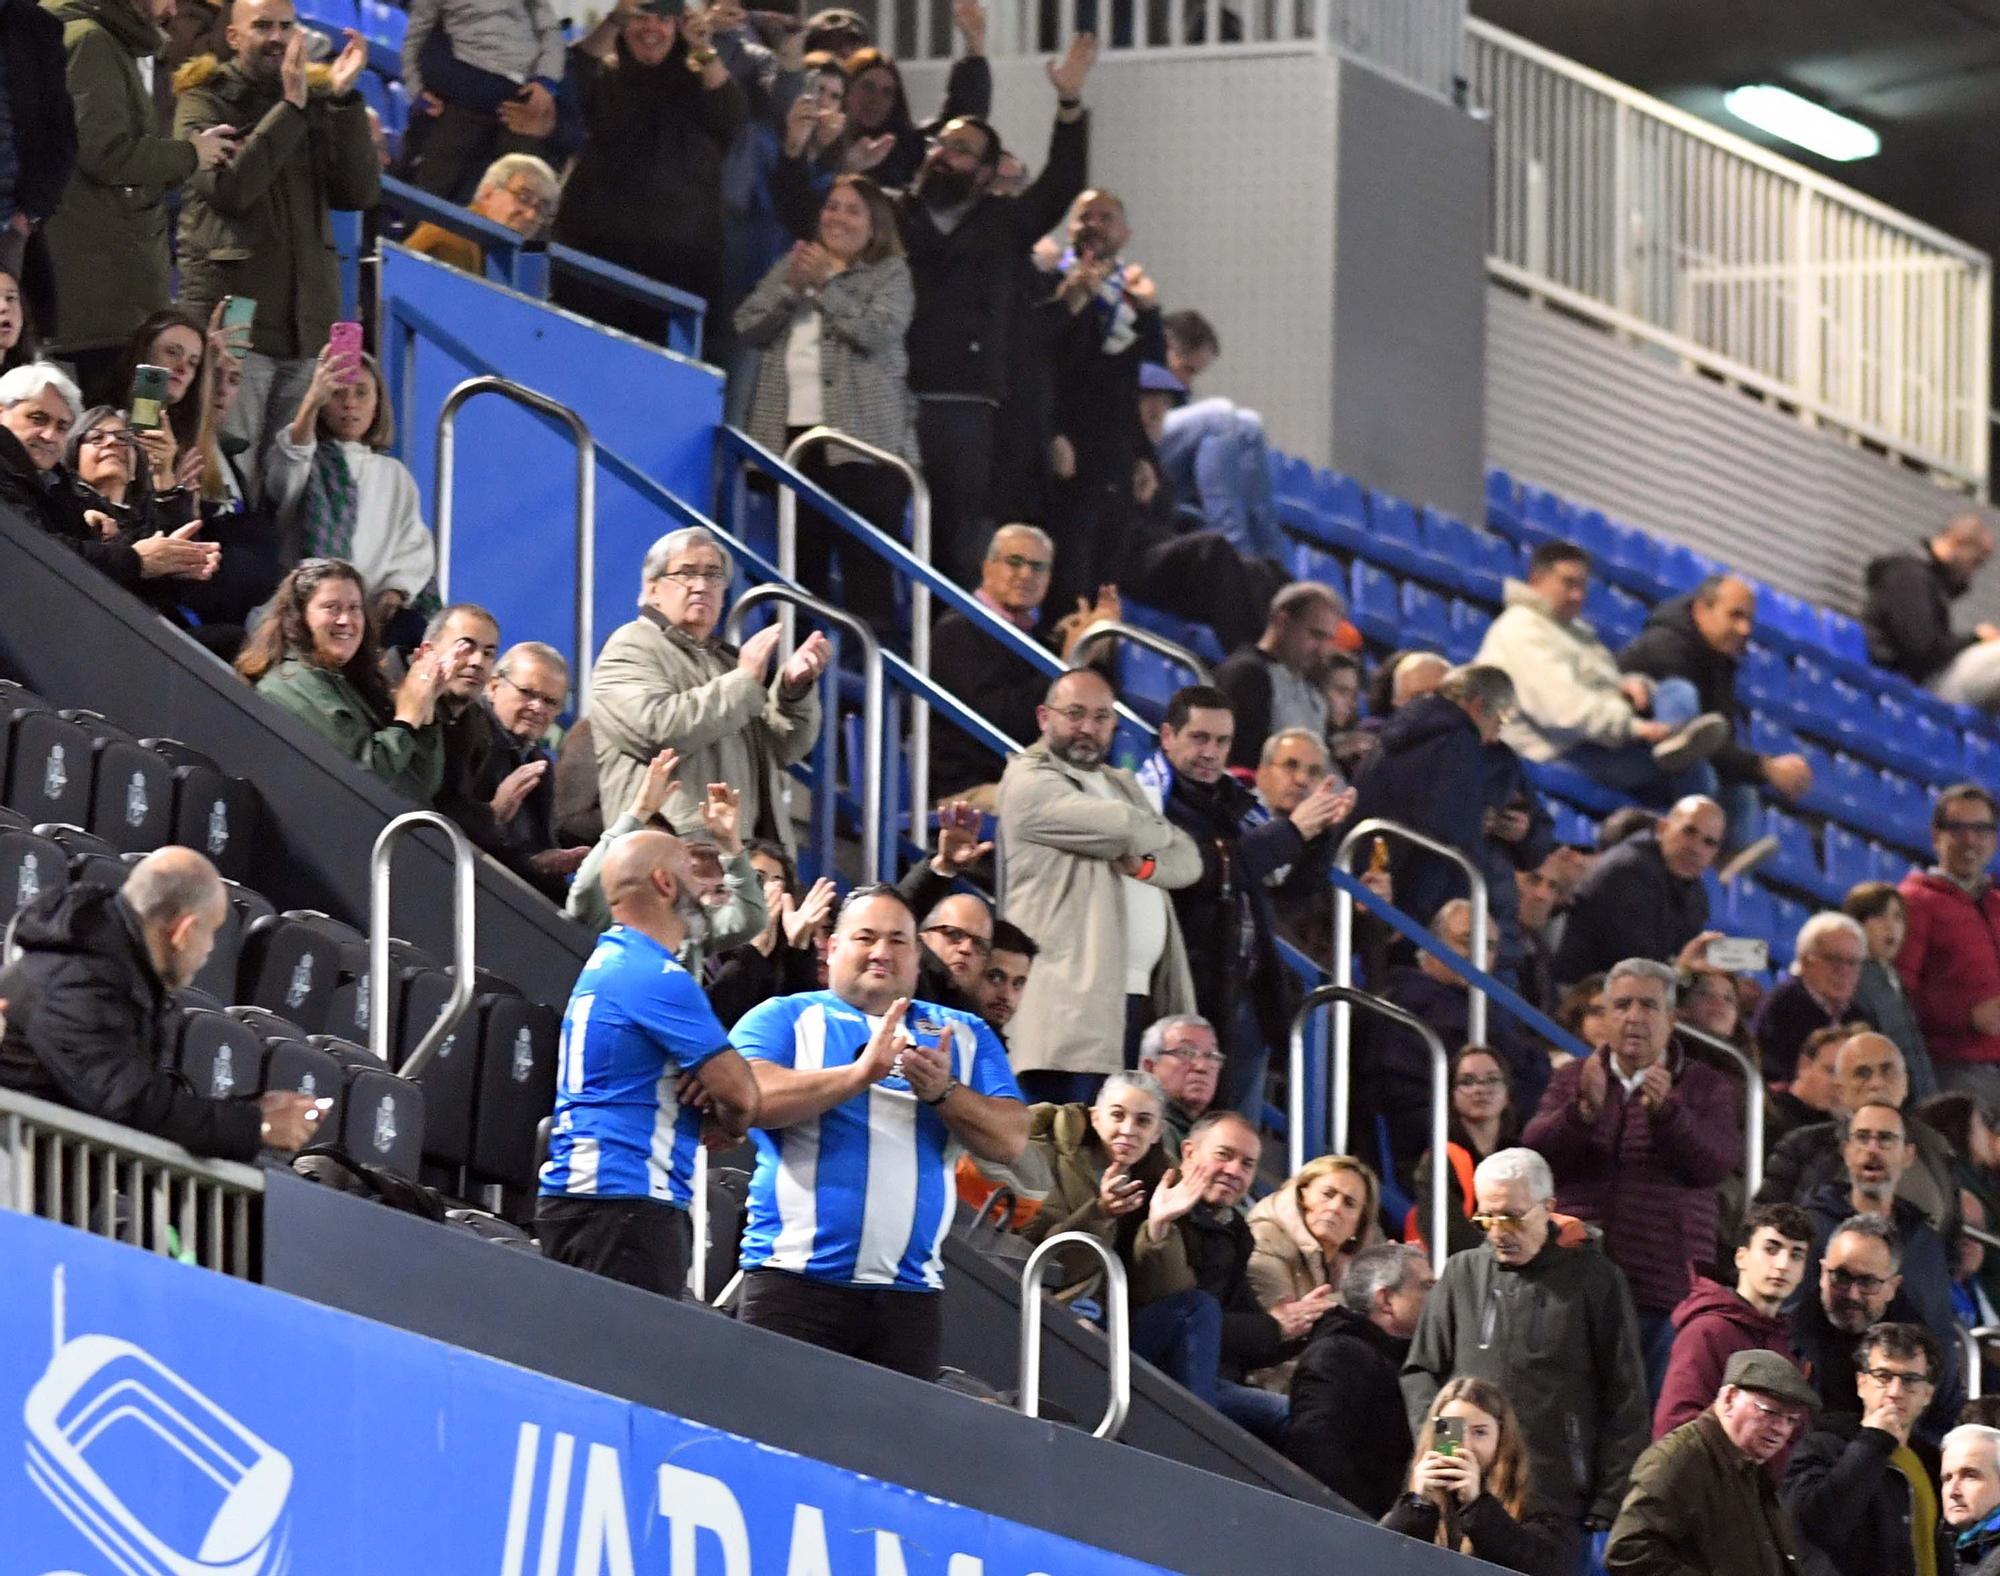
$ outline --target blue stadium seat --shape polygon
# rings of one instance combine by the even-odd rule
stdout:
[[[1497,507],[1505,511],[1513,511],[1517,505],[1517,489],[1514,480],[1507,471],[1497,468],[1488,468],[1485,477],[1484,499],[1489,511]]]
[[[1918,784],[1896,772],[1884,768],[1878,779],[1877,797],[1872,801],[1876,812],[1882,819],[1882,835],[1899,846],[1923,850],[1929,846],[1930,797]]]
[[[1758,754],[1767,756],[1797,753],[1801,747],[1800,742],[1790,729],[1763,711],[1751,712],[1749,731],[1749,747]]]
[[[1843,892],[1861,882],[1876,879],[1876,848],[1857,834],[1830,821],[1823,829],[1824,860],[1823,867],[1827,882]]]
[[[349,29],[360,30],[361,17],[355,0],[308,0],[297,10],[301,20],[320,25],[337,33]]]
[[[1226,657],[1212,629],[1204,624],[1193,623],[1170,614],[1126,599],[1123,603],[1124,618],[1138,628],[1160,635],[1185,647],[1210,667],[1218,666]]]
[[[1595,849],[1598,826],[1592,819],[1574,807],[1559,800],[1551,800],[1545,805],[1551,817],[1553,836],[1558,844]]]
[[[1876,843],[1870,843],[1871,865],[1871,879],[1898,884],[1912,867],[1913,862],[1908,855],[1888,846]]]
[[[1348,572],[1342,562],[1331,554],[1307,542],[1294,540],[1291,549],[1290,568],[1294,579],[1322,582],[1333,586],[1346,595]]]
[[[1407,501],[1371,488],[1367,493],[1368,515],[1368,536],[1356,549],[1363,556],[1404,574],[1427,575],[1433,571],[1421,545],[1417,511]]]
[[[1644,623],[1648,609],[1635,595],[1593,577],[1586,597],[1585,615],[1603,643],[1615,651],[1635,637]]]
[[[1287,525],[1316,542],[1351,553],[1365,547],[1369,538],[1363,489],[1353,478],[1331,471],[1312,473],[1309,466],[1298,493],[1280,495],[1280,512]]]
[[[387,128],[390,116],[390,107],[385,84],[382,78],[371,69],[364,68],[357,77],[355,85],[366,105],[374,110]]]
[[[407,129],[408,117],[408,97],[401,81],[392,79],[384,85],[389,107],[388,113],[384,115],[385,126],[393,136],[398,137]]]
[[[1573,509],[1570,515],[1571,521],[1568,538],[1571,544],[1590,554],[1595,572],[1600,575],[1613,559],[1614,545],[1614,528],[1603,512],[1593,509]]]
[[[1870,664],[1865,632],[1859,622],[1850,616],[1828,609],[1821,609],[1819,615],[1824,647],[1835,656],[1847,662],[1864,665]]]
[[[1523,766],[1530,781],[1545,798],[1551,796],[1568,801],[1600,816],[1608,815],[1629,802],[1625,796],[1598,783],[1576,767],[1560,760],[1544,763],[1523,760]]]
[[[1649,534],[1633,526],[1614,522],[1611,527],[1610,557],[1606,573],[1616,582],[1644,599],[1657,599],[1665,588],[1662,572],[1663,553],[1661,543]]]
[[[1465,570],[1473,593],[1497,605],[1503,599],[1505,579],[1525,573],[1522,555],[1516,544],[1500,536],[1484,532],[1470,532],[1471,558]]]
[[[366,38],[400,54],[408,23],[408,13],[399,7],[388,4],[383,0],[359,0],[362,23],[361,31]]]
[[[1571,539],[1574,531],[1575,509],[1551,491],[1525,484],[1521,487],[1518,520],[1518,533],[1521,539],[1534,543],[1558,539]]]
[[[1450,642],[1451,631],[1445,600],[1435,592],[1413,583],[1406,582],[1402,585],[1400,599],[1402,618],[1403,644],[1421,646],[1443,652]]]
[[[1274,496],[1281,500],[1310,505],[1314,502],[1316,478],[1312,467],[1307,460],[1286,455],[1275,449],[1269,449],[1268,465]]]
[[[1760,869],[1760,874],[1794,887],[1817,894],[1822,886],[1823,873],[1812,843],[1811,834],[1803,822],[1777,808],[1767,808],[1764,813],[1763,832],[1778,839],[1778,849]]]
[[[1794,957],[1794,945],[1798,931],[1813,911],[1805,905],[1792,900],[1773,895],[1772,929],[1769,938],[1774,967],[1788,967]]]
[[[1790,665],[1781,655],[1753,641],[1747,648],[1738,669],[1737,684],[1739,697],[1747,704],[1760,710],[1774,710],[1789,714],[1792,703],[1792,675]]]
[[[1992,787],[2000,787],[2000,744],[1982,732],[1972,731],[1962,735],[1963,765],[1966,776]]]
[[[1192,680],[1184,666],[1128,641],[1120,643],[1119,669],[1119,698],[1156,727],[1165,713],[1167,702],[1176,691]]]
[[[1492,619],[1491,614],[1460,599],[1454,599],[1449,606],[1449,634],[1445,651],[1454,663],[1468,663],[1474,659]]]
[[[1427,579],[1457,592],[1484,596],[1497,602],[1499,594],[1498,582],[1475,576],[1476,553],[1473,544],[1473,528],[1455,516],[1427,507],[1419,513],[1420,548],[1426,562],[1422,572]]]
[[[1670,595],[1693,589],[1710,571],[1711,562],[1684,545],[1668,543],[1662,545],[1659,574],[1663,592]]]
[[[1713,928],[1725,928],[1733,935],[1770,941],[1774,925],[1774,901],[1771,893],[1757,882],[1746,877],[1738,880],[1728,889],[1721,909],[1711,908],[1711,924]]]
[[[1397,583],[1392,574],[1358,557],[1351,566],[1349,603],[1351,619],[1367,638],[1392,647],[1401,643],[1401,612]]]

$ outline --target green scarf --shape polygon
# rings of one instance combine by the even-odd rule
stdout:
[[[340,444],[322,437],[316,444],[303,502],[304,556],[330,558],[351,562],[354,538],[358,520],[358,486]],[[433,578],[409,602],[415,614],[427,619],[441,609],[442,603]]]

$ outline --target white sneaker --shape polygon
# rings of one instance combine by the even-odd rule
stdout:
[[[1709,758],[1731,738],[1729,719],[1717,713],[1704,713],[1670,733],[1652,746],[1653,760],[1665,772],[1675,772]]]

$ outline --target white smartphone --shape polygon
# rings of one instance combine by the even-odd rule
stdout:
[[[1768,944],[1759,938],[1722,937],[1710,942],[1704,952],[1704,961],[1710,968],[1732,973],[1762,973],[1769,967]]]

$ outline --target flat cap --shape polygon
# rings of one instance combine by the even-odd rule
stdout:
[[[1764,1349],[1738,1351],[1728,1360],[1724,1377],[1725,1384],[1762,1393],[1806,1408],[1815,1414],[1821,1407],[1820,1397],[1797,1367],[1781,1353]]]

